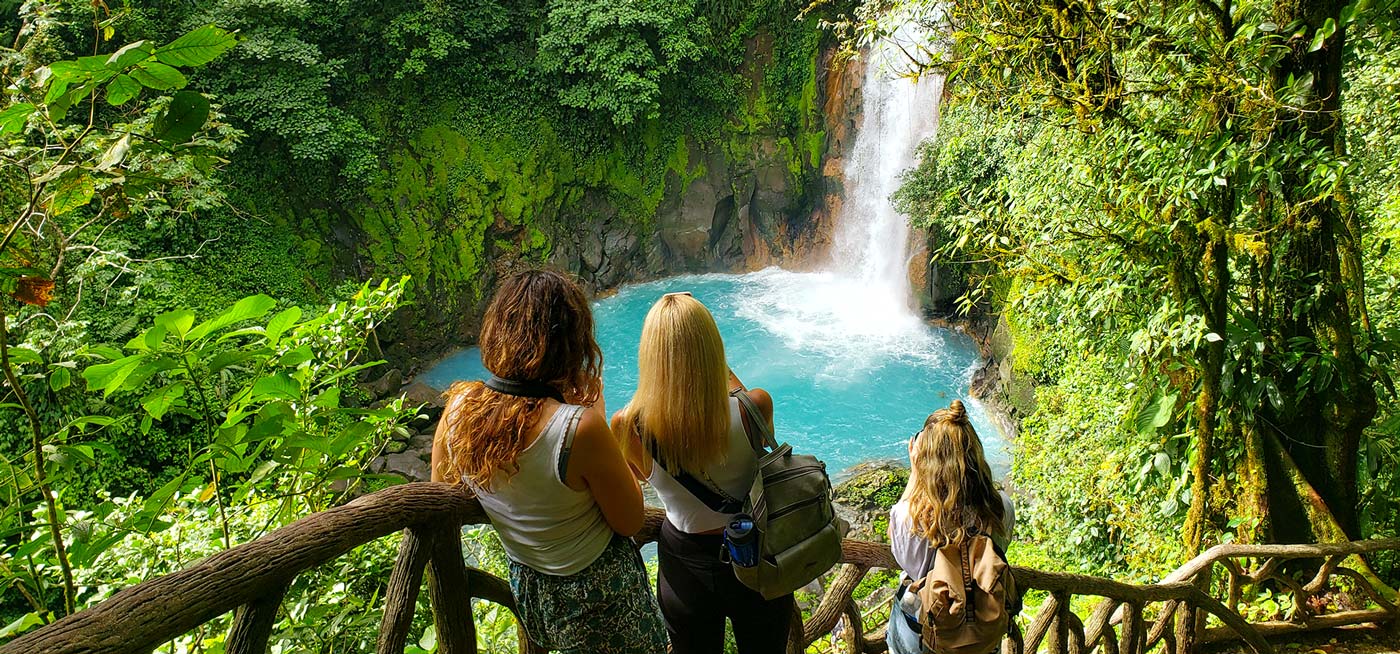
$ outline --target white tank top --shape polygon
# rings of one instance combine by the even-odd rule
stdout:
[[[742,499],[748,494],[757,471],[757,459],[743,425],[739,399],[731,397],[729,401],[730,423],[727,456],[724,460],[701,471],[686,471],[707,486],[721,490],[727,496]],[[714,512],[671,476],[659,462],[653,460],[652,471],[647,481],[656,491],[666,510],[668,520],[680,531],[686,533],[701,533],[723,528],[733,515]]]
[[[590,492],[572,490],[565,482],[566,465],[575,434],[585,407],[562,404],[541,430],[538,436],[519,456],[517,473],[508,476],[498,472],[489,492],[470,484],[499,535],[506,552],[511,559],[543,573],[562,576],[575,574],[588,566],[604,551],[614,534]]]

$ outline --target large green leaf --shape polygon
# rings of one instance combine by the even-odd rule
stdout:
[[[146,61],[131,70],[130,75],[146,87],[158,90],[168,90],[182,88],[187,85],[188,79],[177,69],[157,61]]]
[[[251,400],[255,402],[271,399],[297,400],[301,398],[301,387],[295,380],[285,373],[278,374],[260,379],[253,384]]]
[[[69,213],[88,204],[93,198],[95,191],[95,185],[93,179],[84,172],[61,179],[56,185],[49,209],[49,214],[56,217]]]
[[[22,131],[28,119],[36,110],[35,104],[27,103],[14,103],[0,112],[0,135],[5,135]]]
[[[302,315],[302,311],[299,307],[293,306],[275,315],[267,324],[265,333],[267,338],[270,343],[275,345],[280,339],[283,334],[299,320]]]
[[[174,383],[156,390],[145,396],[141,401],[142,406],[151,417],[157,420],[161,420],[178,399],[184,396],[187,387],[182,383]]]
[[[109,56],[105,63],[108,68],[115,71],[122,71],[134,64],[144,61],[151,56],[152,48],[145,40],[132,43],[124,46]]]
[[[119,106],[131,100],[140,92],[142,85],[129,75],[125,74],[119,74],[109,83],[106,89],[106,100],[110,105]]]
[[[276,300],[266,295],[258,295],[243,298],[217,317],[202,323],[189,333],[190,340],[199,340],[216,331],[236,323],[262,317],[276,305]]]
[[[156,138],[171,143],[185,143],[204,126],[210,112],[210,102],[200,94],[192,91],[182,91],[175,94],[167,111],[156,120],[153,133]]]
[[[46,622],[40,614],[32,612],[23,615],[0,629],[0,638],[8,638],[16,636],[25,632],[35,627],[44,625]]]
[[[56,392],[65,389],[70,385],[71,379],[71,375],[68,368],[60,366],[54,366],[49,373],[49,383],[50,389]]]
[[[213,60],[238,43],[235,35],[212,25],[207,25],[192,31],[157,49],[154,56],[161,62],[174,66],[201,66]]]
[[[1176,405],[1177,397],[1176,393],[1166,394],[1159,391],[1152,398],[1141,405],[1133,417],[1133,424],[1136,431],[1141,434],[1146,435],[1152,434],[1169,423]]]
[[[167,332],[175,334],[183,340],[189,333],[195,319],[194,313],[186,309],[178,309],[158,315],[154,320],[155,324],[164,328]]]
[[[109,363],[90,366],[83,371],[83,376],[86,381],[90,392],[101,390],[107,396],[116,391],[138,366],[147,358],[143,355],[133,355]]]

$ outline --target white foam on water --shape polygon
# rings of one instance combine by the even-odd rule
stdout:
[[[941,364],[943,343],[933,330],[908,309],[907,298],[895,289],[842,274],[830,272],[796,273],[774,267],[741,277],[745,291],[735,298],[737,315],[758,325],[792,352],[827,358],[822,374],[833,380],[858,377],[895,359],[933,366]]]

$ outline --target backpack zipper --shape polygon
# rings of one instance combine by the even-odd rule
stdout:
[[[809,471],[820,470],[824,470],[824,465],[808,465],[781,471],[771,476],[767,477],[763,480],[765,484],[780,482],[806,473]]]
[[[811,505],[819,503],[826,499],[823,493],[823,496],[810,497],[794,504],[786,506],[768,516],[768,520],[773,520]]]

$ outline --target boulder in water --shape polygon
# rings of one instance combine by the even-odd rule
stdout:
[[[839,515],[851,524],[850,538],[882,541],[886,540],[887,518],[889,509],[898,501],[908,481],[909,469],[904,463],[891,460],[862,462],[847,471],[847,477],[833,489],[833,497]]]

